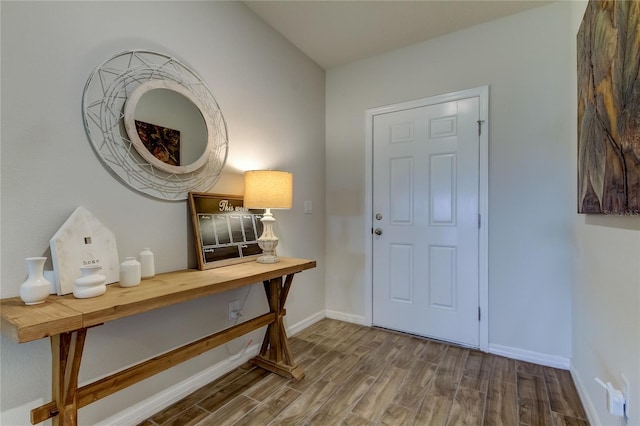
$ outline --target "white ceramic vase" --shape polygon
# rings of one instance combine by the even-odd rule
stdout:
[[[131,287],[136,286],[140,284],[141,276],[141,265],[135,257],[128,257],[120,264],[120,268],[119,277],[120,278],[119,285],[122,287]]]
[[[43,273],[46,257],[31,257],[25,259],[28,270],[28,278],[20,287],[20,296],[26,305],[33,305],[41,303],[48,297],[50,290],[51,283],[45,279]]]
[[[144,279],[152,278],[155,274],[155,268],[154,255],[152,251],[148,248],[144,248],[139,254],[139,259],[141,266],[141,278]]]
[[[85,265],[80,268],[81,272],[81,276],[74,281],[75,284],[73,294],[77,298],[88,298],[100,296],[106,292],[106,277],[99,272],[103,268],[99,265]]]

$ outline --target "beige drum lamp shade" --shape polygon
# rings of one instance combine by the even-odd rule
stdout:
[[[245,190],[243,200],[243,204],[245,208],[262,209],[266,209],[261,221],[264,225],[262,234],[258,240],[259,247],[263,250],[263,255],[258,258],[256,262],[263,263],[275,263],[279,261],[276,251],[278,240],[273,231],[273,224],[276,222],[270,209],[288,209],[292,208],[292,195],[293,179],[292,174],[288,172],[269,170],[256,170],[245,172]]]

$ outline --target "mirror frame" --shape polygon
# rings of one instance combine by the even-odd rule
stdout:
[[[96,153],[105,167],[129,187],[139,192],[159,199],[175,201],[187,199],[189,192],[206,192],[216,183],[226,162],[228,147],[227,126],[221,111],[209,88],[199,75],[177,59],[161,53],[147,50],[128,50],[115,55],[94,69],[85,85],[82,102],[83,119],[87,135]],[[129,101],[137,93],[140,97],[148,88],[157,86],[176,91],[184,95],[194,103],[204,118],[207,129],[207,142],[205,152],[194,164],[185,166],[170,166],[155,158],[151,159],[140,153],[126,129],[125,116]]]

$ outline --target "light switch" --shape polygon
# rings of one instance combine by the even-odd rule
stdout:
[[[310,200],[305,200],[304,203],[304,213],[307,214],[311,214],[312,212],[312,201]]]

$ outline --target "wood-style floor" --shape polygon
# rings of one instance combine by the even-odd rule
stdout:
[[[305,371],[306,377],[298,382],[292,382],[247,364],[204,387],[145,421],[140,425],[323,425],[488,425],[492,426],[545,425],[587,425],[586,416],[568,371],[540,366],[403,334],[327,319],[323,319],[290,339],[294,355]]]

